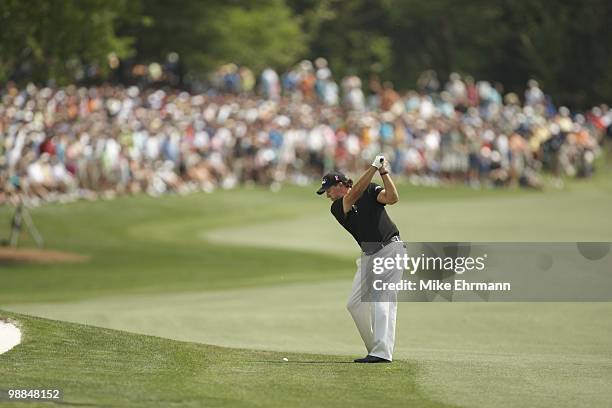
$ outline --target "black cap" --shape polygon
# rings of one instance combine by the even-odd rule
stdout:
[[[349,181],[344,174],[340,172],[330,172],[323,177],[322,181],[322,185],[320,189],[316,193],[320,195],[326,192],[330,188],[335,185],[342,182],[345,183]]]

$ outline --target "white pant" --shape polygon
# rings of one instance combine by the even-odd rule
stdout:
[[[396,293],[392,292],[386,292],[388,301],[366,302],[362,301],[362,295],[363,273],[373,273],[372,270],[365,270],[367,265],[362,265],[362,257],[356,259],[357,269],[353,282],[351,293],[348,299],[347,308],[354,320],[369,355],[391,360],[394,348],[397,306]],[[369,256],[365,260],[375,257],[393,257],[398,253],[403,254],[405,250],[403,242],[395,242],[386,246],[375,254]],[[403,270],[397,269],[389,272],[390,276],[383,278],[385,282],[397,282],[401,279]]]

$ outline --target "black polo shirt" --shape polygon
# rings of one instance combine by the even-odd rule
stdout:
[[[383,187],[374,183],[371,183],[361,196],[355,203],[347,214],[344,214],[342,198],[335,200],[331,206],[331,212],[337,220],[354,238],[361,247],[363,242],[386,242],[394,236],[399,234],[397,226],[392,222],[385,209],[385,205],[378,202],[377,197]]]

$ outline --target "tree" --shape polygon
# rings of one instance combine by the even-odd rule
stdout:
[[[612,4],[604,0],[595,0],[585,3],[568,0],[554,2],[540,0],[529,2],[504,2],[504,7],[515,23],[516,29],[515,41],[519,46],[519,58],[522,62],[522,69],[526,75],[533,76],[540,80],[546,92],[552,94],[557,102],[575,107],[587,108],[591,105],[612,100],[612,47],[610,27],[610,20],[612,16]]]
[[[75,73],[86,63],[97,64],[102,73],[109,69],[107,62],[108,54],[113,52],[122,58],[130,53],[131,38],[116,36],[115,27],[119,20],[128,16],[133,9],[130,0],[66,0],[59,2],[40,0],[23,1],[17,0],[3,0],[0,4],[0,80],[7,80],[12,74],[21,72],[25,79],[36,81],[56,80],[60,83],[73,82]]]
[[[308,0],[289,0],[288,4],[296,14],[301,16],[301,24],[307,38],[309,51],[307,56],[312,59],[322,56],[328,60],[333,71],[339,75],[355,74],[366,76],[371,73],[381,73],[388,72],[393,66],[392,44],[390,39],[386,34],[388,15],[380,0],[324,0],[320,1]]]
[[[555,102],[582,109],[612,99],[612,45],[609,21],[612,17],[612,3],[605,0],[594,0],[589,2],[537,0],[475,0],[458,2],[450,0],[383,0],[390,20],[386,34],[391,38],[394,58],[392,73],[393,79],[405,87],[414,86],[414,81],[420,72],[430,68],[436,70],[443,79],[452,71],[473,75],[479,79],[502,82],[508,91],[522,92],[529,78],[538,79],[546,92],[552,95]]]
[[[148,17],[136,24],[128,25],[122,31],[137,38],[135,45],[139,59],[163,60],[169,52],[177,52],[192,73],[204,74],[221,64],[229,62],[245,65],[257,70],[269,65],[279,68],[287,66],[295,61],[305,50],[306,45],[296,17],[291,12],[282,0],[234,1],[211,0],[204,2],[197,0],[184,0],[177,3],[160,0],[155,0],[142,3],[142,14]]]

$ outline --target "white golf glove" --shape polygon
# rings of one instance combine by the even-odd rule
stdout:
[[[377,155],[374,160],[372,164],[372,166],[378,168],[376,169],[380,169],[383,166],[385,161],[385,157],[382,155]]]

